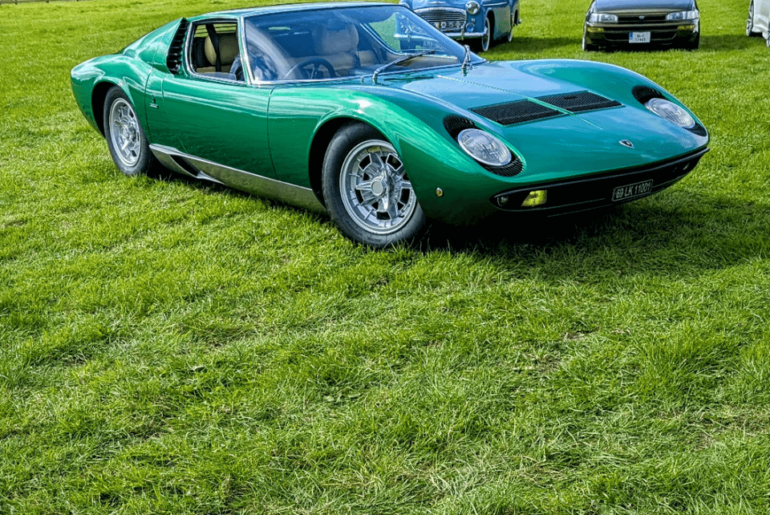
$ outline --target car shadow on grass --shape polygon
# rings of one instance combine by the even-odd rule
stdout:
[[[494,217],[474,226],[461,228],[436,225],[420,246],[426,252],[449,251],[456,253],[470,253],[509,260],[517,265],[529,265],[538,271],[544,265],[560,279],[581,276],[594,271],[599,274],[603,269],[622,270],[626,273],[652,273],[656,275],[693,276],[707,270],[724,268],[770,254],[770,240],[766,237],[770,224],[770,207],[736,200],[711,198],[705,195],[679,192],[667,192],[662,195],[620,206],[553,218],[504,216]]]

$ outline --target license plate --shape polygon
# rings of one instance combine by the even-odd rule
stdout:
[[[629,35],[629,43],[635,44],[642,43],[651,43],[651,32],[630,32]]]
[[[652,190],[653,184],[653,180],[649,180],[642,182],[624,186],[616,187],[613,192],[612,201],[620,201],[632,198],[649,194]]]

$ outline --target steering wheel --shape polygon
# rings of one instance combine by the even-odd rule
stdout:
[[[283,78],[288,78],[298,71],[303,70],[307,76],[307,72],[304,68],[312,65],[312,68],[309,73],[309,79],[314,79],[319,71],[321,67],[325,68],[329,74],[329,76],[333,78],[337,76],[333,66],[326,59],[319,57],[312,57],[292,67]]]

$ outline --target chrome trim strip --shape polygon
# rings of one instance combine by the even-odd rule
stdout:
[[[426,8],[419,9],[412,11],[419,15],[422,13],[438,11],[443,12],[453,12],[462,14],[466,16],[466,10],[458,8],[444,7],[432,7]]]
[[[159,145],[150,145],[151,150],[161,163],[173,170],[188,176],[191,175],[176,163],[171,156],[176,156],[184,159],[193,168],[200,172],[195,178],[208,180],[228,186],[238,190],[264,197],[278,200],[299,207],[320,213],[327,213],[326,207],[319,201],[312,189],[277,180],[227,166],[181,152],[171,147]]]

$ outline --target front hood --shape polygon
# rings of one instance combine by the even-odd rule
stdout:
[[[458,67],[428,74],[396,77],[383,81],[383,85],[404,90],[443,104],[445,108],[459,113],[510,142],[526,163],[526,176],[546,181],[555,171],[554,162],[560,162],[554,179],[565,172],[589,173],[648,164],[682,155],[705,146],[709,139],[680,128],[650,112],[633,97],[632,88],[638,85],[652,85],[650,81],[632,72],[608,65],[579,61],[538,60],[515,62],[492,62],[476,66],[465,74]],[[578,113],[562,112],[561,116],[506,126],[500,125],[471,111],[477,108],[529,99],[538,102],[537,97],[590,91],[621,103],[621,106]],[[620,144],[621,139],[632,141],[634,148],[630,149]]]
[[[613,13],[627,11],[675,12],[689,10],[693,8],[693,0],[645,0],[641,1],[625,0],[597,0],[594,5],[594,10],[598,12],[608,12]]]

